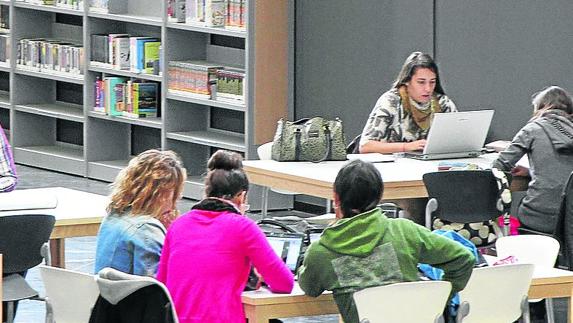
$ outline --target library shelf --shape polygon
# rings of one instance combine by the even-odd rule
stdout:
[[[10,63],[8,62],[0,62],[0,71],[5,72],[10,72],[11,70]]]
[[[192,143],[213,147],[230,150],[244,152],[246,151],[245,144],[245,140],[244,135],[224,133],[213,130],[208,131],[197,131],[175,132],[168,132],[165,136],[169,139],[177,140]]]
[[[14,108],[17,112],[18,111],[60,119],[83,123],[85,119],[83,113],[83,106],[69,103],[61,102],[56,102],[54,103],[26,104],[15,105]]]
[[[85,176],[85,160],[83,156],[83,146],[74,147],[71,145],[60,145],[56,143],[55,145],[43,146],[31,146],[13,147],[15,160],[19,163],[41,168],[45,168],[62,172]]]
[[[129,160],[108,160],[106,161],[96,161],[88,162],[88,167],[87,176],[91,178],[111,182],[113,182],[120,171],[128,165]]]
[[[226,101],[222,101],[207,99],[194,95],[190,93],[186,93],[179,91],[172,90],[168,90],[167,99],[198,104],[226,109],[230,110],[241,111],[246,111],[246,107],[244,103],[234,103]]]
[[[9,0],[0,0],[0,5],[10,5],[11,1]]]
[[[23,8],[41,11],[53,12],[55,13],[73,15],[79,16],[83,16],[85,13],[81,10],[72,9],[61,7],[49,5],[45,5],[35,4],[19,1],[15,1],[14,6],[18,8]]]
[[[95,118],[112,121],[124,123],[146,127],[160,129],[162,128],[162,119],[158,117],[150,118],[133,118],[121,116],[112,116],[99,112],[93,111],[89,111],[88,116]]]
[[[192,31],[203,33],[213,34],[233,37],[240,38],[246,38],[247,34],[245,30],[240,30],[228,29],[220,27],[209,27],[191,24],[183,23],[171,22],[167,22],[167,28],[183,30]]]
[[[0,108],[5,109],[9,109],[11,108],[10,103],[10,96],[9,92],[5,91],[0,91]]]
[[[122,76],[133,78],[144,79],[162,83],[163,79],[162,75],[156,75],[144,73],[138,73],[132,72],[128,70],[121,70],[109,67],[106,67],[97,62],[90,62],[89,70],[93,72],[97,72]],[[109,65],[108,63],[104,65]]]
[[[34,70],[29,67],[21,65],[17,65],[15,72],[18,74],[31,76],[41,78],[78,84],[83,85],[84,83],[84,76],[80,74],[75,74],[63,72],[59,72],[55,71],[50,73],[43,71]]]
[[[203,194],[204,184],[204,176],[202,175],[194,175],[190,176],[188,175],[186,180],[184,184],[184,196],[193,196],[191,197],[198,196],[200,200],[200,198],[204,193]]]
[[[148,16],[128,14],[113,14],[88,11],[88,15],[89,17],[102,19],[132,23],[144,25],[155,26],[162,26],[163,24],[161,17],[153,16]]]

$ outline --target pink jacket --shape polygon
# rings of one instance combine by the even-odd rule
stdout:
[[[288,293],[292,291],[294,280],[293,275],[283,262],[275,253],[267,241],[263,233],[253,221],[244,216],[228,212],[219,212],[200,210],[192,210],[175,221],[168,230],[161,256],[157,275],[157,279],[166,285],[173,299],[180,323],[203,322],[246,322],[241,299],[241,295],[246,284],[251,264],[253,264],[273,292]]]

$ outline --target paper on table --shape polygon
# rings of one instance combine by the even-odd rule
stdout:
[[[30,210],[33,209],[52,209],[56,208],[58,201],[56,195],[43,192],[39,192],[36,190],[17,190],[9,192],[0,193],[0,211]]]
[[[366,153],[364,154],[348,154],[347,156],[348,160],[360,159],[360,160],[373,163],[384,162],[392,162],[396,161],[394,156],[389,154],[371,153]]]

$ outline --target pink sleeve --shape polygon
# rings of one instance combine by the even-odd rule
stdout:
[[[294,285],[294,275],[282,260],[278,257],[269,244],[263,233],[257,225],[249,220],[243,231],[244,235],[244,242],[248,257],[250,258],[258,272],[260,273],[272,292],[281,293],[290,293]]]
[[[170,241],[169,236],[170,238],[169,230],[165,238],[164,244],[162,249],[157,271],[156,278],[158,280],[164,284],[166,284],[167,280],[167,271],[169,260]]]

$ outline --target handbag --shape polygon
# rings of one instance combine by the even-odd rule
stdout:
[[[319,162],[327,160],[346,160],[346,144],[342,122],[338,117],[333,120],[328,120],[321,117],[301,119],[297,121],[286,121],[281,118],[278,122],[276,131],[273,142],[272,149],[271,158],[276,161],[304,161]]]

